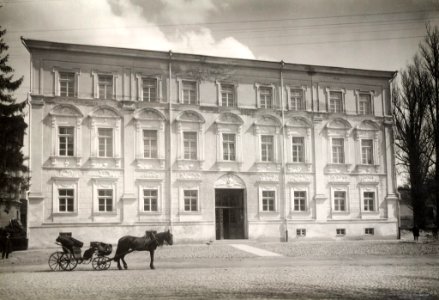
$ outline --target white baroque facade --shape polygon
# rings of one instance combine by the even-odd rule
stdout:
[[[59,232],[69,232],[82,241],[100,240],[114,243],[124,234],[141,235],[146,230],[162,230],[170,228],[178,242],[204,241],[220,239],[256,239],[279,240],[303,238],[397,238],[398,202],[396,190],[390,93],[390,83],[396,72],[351,69],[213,57],[185,54],[69,44],[22,39],[31,56],[30,162],[32,183],[29,194],[29,231],[30,247],[52,245]]]

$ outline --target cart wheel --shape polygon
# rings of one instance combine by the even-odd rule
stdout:
[[[55,252],[51,254],[48,261],[49,266],[52,271],[57,271],[62,270],[61,259],[64,253],[62,252]]]
[[[111,263],[111,259],[107,257],[103,257],[99,256],[100,257],[95,257],[92,261],[92,265],[95,270],[106,270],[110,267]]]
[[[61,258],[61,268],[66,271],[71,271],[76,268],[77,264],[77,261],[71,253],[64,253]]]
[[[104,257],[106,256],[100,258],[102,259],[101,262],[101,270],[105,270],[109,269],[111,265],[111,261],[113,261],[108,257]]]

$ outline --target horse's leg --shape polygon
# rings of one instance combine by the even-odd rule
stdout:
[[[116,258],[115,259],[116,263],[117,261],[117,266],[119,270],[122,270],[122,268],[120,264],[120,257]]]
[[[154,250],[151,250],[150,253],[150,267],[151,269],[155,269],[154,264]]]
[[[122,256],[121,257],[123,263],[124,269],[128,269],[127,263],[126,262],[124,258],[125,256],[125,254]]]

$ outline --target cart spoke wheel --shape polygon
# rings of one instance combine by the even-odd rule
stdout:
[[[64,253],[61,258],[60,260],[61,262],[61,268],[66,271],[71,271],[76,268],[77,264],[77,261],[72,254],[68,253]]]
[[[100,257],[95,257],[92,261],[92,265],[95,270],[106,270],[110,267],[111,263],[111,259],[107,257],[103,257],[99,256]]]
[[[64,254],[63,252],[55,252],[51,254],[48,261],[49,266],[52,271],[57,271],[62,270],[61,259]]]

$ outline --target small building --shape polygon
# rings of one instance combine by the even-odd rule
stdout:
[[[31,103],[29,144],[31,177],[28,222],[31,248],[52,245],[59,232],[69,232],[82,241],[100,240],[113,243],[124,234],[143,235],[146,230],[172,230],[176,242],[192,242],[222,239],[281,240],[301,238],[397,238],[398,216],[393,145],[390,84],[396,72],[306,65],[110,47],[71,44],[22,39],[31,56]]]

